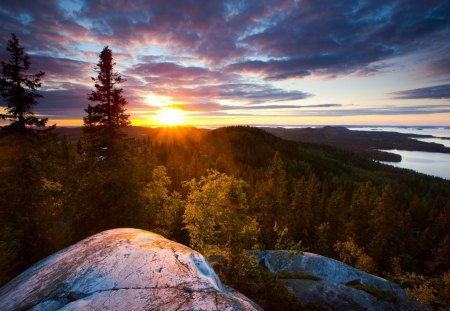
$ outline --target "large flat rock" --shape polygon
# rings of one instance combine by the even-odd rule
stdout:
[[[150,232],[134,229],[113,229],[92,236],[49,257],[34,265],[0,289],[0,310],[137,310],[261,310],[258,306],[241,294],[223,285],[205,257],[189,248]]]
[[[429,310],[426,306],[409,299],[405,291],[398,285],[383,278],[364,272],[339,261],[313,253],[283,250],[267,250],[253,252],[259,262],[272,272],[277,273],[283,272],[290,277],[282,280],[285,286],[296,295],[299,302],[305,306],[310,306],[327,310]],[[362,285],[358,288],[349,285],[353,283]],[[373,294],[374,290],[379,296]]]

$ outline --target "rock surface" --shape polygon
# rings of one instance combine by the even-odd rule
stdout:
[[[286,287],[294,293],[302,305],[316,307],[328,310],[426,310],[425,306],[409,300],[406,293],[400,286],[385,279],[369,274],[336,260],[308,252],[284,251],[260,251],[255,253],[257,260],[272,272],[284,272],[293,277],[282,280]],[[386,293],[391,297],[395,297],[398,302],[394,303],[379,298],[365,291],[348,286],[349,282],[362,284],[364,286],[376,289]],[[309,276],[317,276],[317,280],[308,279]]]
[[[45,259],[31,267],[0,289],[0,310],[101,310],[105,309],[116,310],[261,310],[257,305],[241,294],[223,285],[206,259],[200,254],[187,247],[150,232],[134,229],[113,229],[92,236]]]

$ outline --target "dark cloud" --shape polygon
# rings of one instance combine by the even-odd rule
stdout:
[[[329,75],[355,73],[368,74],[381,69],[374,63],[410,52],[432,47],[443,41],[448,41],[450,18],[450,1],[416,1],[400,2],[392,0],[346,1],[325,2],[312,0],[293,1],[283,0],[240,1],[236,0],[182,1],[173,0],[97,1],[83,1],[79,10],[72,11],[64,7],[57,1],[31,1],[3,1],[0,5],[0,15],[3,25],[0,35],[3,41],[11,31],[19,32],[24,41],[37,50],[69,54],[73,52],[70,47],[80,40],[120,46],[145,46],[151,43],[162,44],[177,54],[194,55],[204,59],[214,66],[234,62],[234,66],[228,68],[238,71],[255,71],[270,80],[306,76],[312,72]],[[249,61],[249,57],[265,57],[262,62]],[[435,57],[445,57],[445,50]]]
[[[0,40],[5,43],[10,37],[10,33],[15,33],[19,36],[22,45],[26,47],[28,51],[42,53],[54,56],[60,56],[64,54],[73,56],[76,52],[72,48],[77,42],[89,39],[89,30],[80,24],[78,20],[66,15],[62,9],[58,6],[58,1],[54,0],[44,1],[45,0],[26,1],[2,1],[0,4],[0,19],[2,22],[2,27],[0,31]]]
[[[434,86],[415,89],[408,90],[392,93],[394,99],[450,99],[450,84],[440,85]]]
[[[232,75],[223,73],[206,68],[198,67],[187,67],[176,63],[168,62],[150,62],[148,63],[141,63],[126,71],[126,74],[137,76],[152,84],[156,84],[159,86],[175,85],[179,87],[187,85],[197,85],[218,83],[232,79]]]
[[[87,114],[83,111],[89,103],[87,96],[90,91],[90,89],[86,87],[78,85],[65,85],[65,89],[61,90],[54,90],[42,91],[40,92],[44,97],[39,100],[39,103],[36,107],[36,112],[49,118],[68,119],[83,119],[81,118]]]
[[[236,58],[244,53],[237,45],[237,38],[238,34],[229,27],[224,14],[226,5],[224,1],[214,0],[198,2],[193,0],[189,1],[165,0],[143,1],[119,1],[113,2],[104,0],[102,1],[86,1],[78,16],[82,19],[86,19],[94,26],[90,29],[94,36],[107,42],[117,42],[121,44],[139,44],[158,43],[171,46],[171,50],[189,52],[216,62],[225,59]]]
[[[243,38],[242,42],[256,49],[259,54],[267,55],[271,60],[258,63],[243,61],[236,63],[232,68],[238,70],[241,64],[244,71],[252,71],[263,74],[266,79],[273,79],[291,77],[302,77],[311,72],[330,75],[354,73],[369,73],[380,69],[372,64],[390,58],[437,45],[442,41],[448,42],[450,18],[450,1],[441,2],[411,1],[406,3],[395,1],[337,1],[325,3],[321,1],[304,0],[298,2],[278,21],[260,32]],[[280,57],[283,60],[272,60]]]
[[[30,60],[32,64],[32,68],[37,70],[41,70],[45,72],[45,79],[43,80],[61,81],[77,79],[81,79],[85,81],[89,81],[89,77],[94,73],[92,69],[93,68],[93,64],[89,62],[80,61],[67,58],[62,58],[45,56],[37,55],[32,55]]]

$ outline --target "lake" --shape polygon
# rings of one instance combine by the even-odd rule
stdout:
[[[415,151],[391,150],[384,150],[390,152],[401,155],[402,161],[397,163],[395,162],[381,162],[385,164],[408,169],[412,169],[418,172],[430,175],[439,177],[450,180],[450,154]]]
[[[415,151],[393,150],[383,150],[385,151],[398,154],[402,157],[402,161],[397,163],[393,162],[382,162],[382,163],[398,167],[414,170],[418,172],[450,180],[450,154]],[[432,128],[434,127],[421,128],[377,127],[348,127],[352,130],[369,131],[383,131],[396,132],[408,134],[431,135],[436,136],[432,138],[418,138],[422,141],[438,143],[450,147],[450,140],[441,138],[441,137],[450,138],[450,128]]]

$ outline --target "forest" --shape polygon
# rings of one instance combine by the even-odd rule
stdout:
[[[115,72],[112,51],[107,47],[101,52],[92,93],[87,96],[93,104],[87,107],[82,133],[66,137],[64,130],[45,126],[47,120],[36,117],[32,112],[39,99],[37,89],[44,78],[44,72],[32,76],[23,74],[29,67],[29,59],[14,34],[8,44],[8,50],[12,56],[9,63],[2,62],[1,93],[6,105],[4,120],[9,120],[0,133],[0,285],[4,284],[35,262],[88,236],[110,228],[129,227],[149,230],[194,248],[207,256],[220,255],[213,265],[222,280],[268,309],[292,309],[296,302],[274,276],[257,265],[246,250],[257,249],[292,249],[312,252],[338,259],[365,271],[393,280],[405,288],[412,297],[435,308],[445,308],[446,300],[450,295],[450,181],[387,166],[330,146],[284,140],[260,129],[246,126],[233,126],[209,130],[186,127],[142,128],[130,126],[125,107],[127,102],[118,86],[122,81],[119,73]]]

